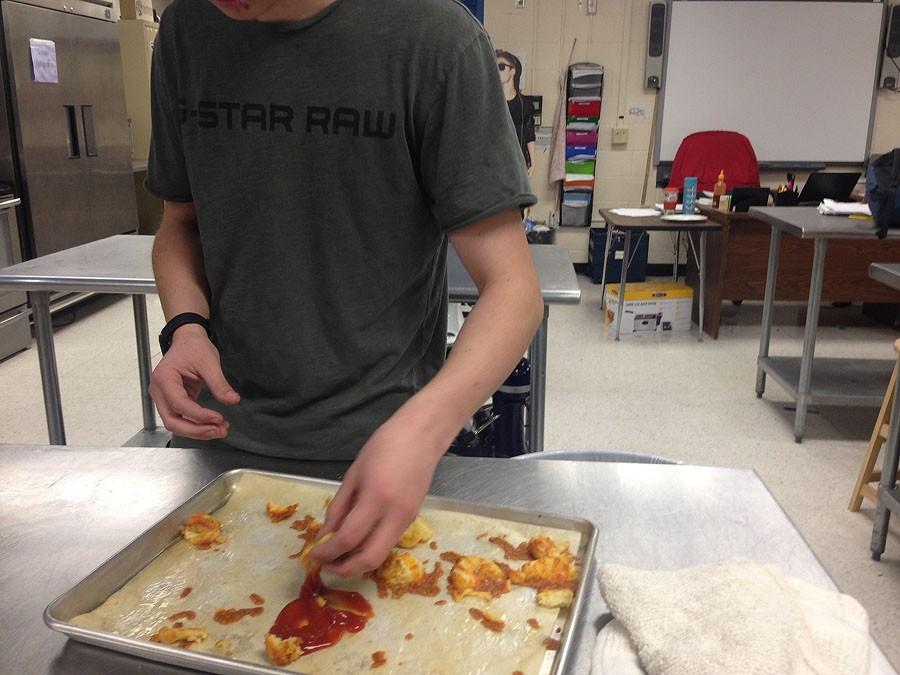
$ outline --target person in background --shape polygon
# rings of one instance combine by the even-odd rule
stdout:
[[[521,61],[513,53],[497,49],[495,53],[500,78],[509,111],[526,164],[529,177],[533,172],[533,166],[535,147],[534,111],[529,97],[522,94],[520,88],[522,69]]]
[[[153,251],[154,273],[167,324],[159,339],[165,354],[153,373],[150,390],[175,447],[231,448],[288,459],[354,460],[328,510],[323,533],[334,533],[314,554],[334,573],[349,576],[377,567],[418,512],[436,466],[462,426],[514,369],[541,319],[544,306],[522,225],[522,210],[535,202],[497,77],[493,47],[480,25],[459,3],[442,0],[176,0],[163,15],[153,56],[152,87],[153,134],[146,187],[166,203]],[[444,364],[448,296],[446,264],[448,238],[481,294]]]

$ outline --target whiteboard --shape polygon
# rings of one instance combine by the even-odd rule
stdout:
[[[882,2],[847,2],[743,0],[672,1],[657,160],[672,161],[682,138],[696,131],[721,129],[741,132],[749,138],[760,162],[863,162],[868,153],[884,8]]]

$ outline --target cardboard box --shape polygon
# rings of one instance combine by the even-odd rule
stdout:
[[[622,318],[621,334],[686,331],[691,329],[692,321],[691,317],[693,294],[693,289],[683,284],[672,282],[647,282],[626,284],[624,311]],[[619,285],[607,285],[606,296],[605,323],[614,326],[620,308]]]

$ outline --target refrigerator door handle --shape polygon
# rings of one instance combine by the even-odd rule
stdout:
[[[68,158],[72,159],[76,159],[81,157],[77,125],[77,121],[75,105],[63,105],[66,118]]]
[[[81,105],[82,121],[84,134],[85,152],[88,157],[94,157],[98,156],[93,114],[93,105]]]

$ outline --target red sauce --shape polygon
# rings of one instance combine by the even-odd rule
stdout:
[[[478,621],[486,628],[495,632],[502,632],[505,627],[505,622],[495,618],[485,613],[481,610],[476,608],[470,608],[469,613],[472,618]]]
[[[485,539],[488,535],[489,533],[486,531],[485,531],[477,535],[476,539],[479,540]]]
[[[515,671],[514,671],[512,675],[524,675],[522,671],[517,671],[519,670]]]
[[[448,601],[444,599],[443,599],[436,601],[434,604],[437,606],[443,606],[449,603],[448,602]]]
[[[178,621],[173,624],[173,628],[178,629],[183,627],[183,622]]]
[[[505,537],[495,536],[491,536],[488,541],[502,548],[504,552],[504,557],[506,560],[529,561],[533,559],[528,550],[528,542],[524,541],[517,546],[510,544]]]
[[[341,639],[344,633],[357,633],[365,627],[367,620],[374,615],[371,605],[360,593],[331,589],[324,586],[318,572],[310,572],[307,576],[301,588],[299,597],[286,605],[279,614],[269,632],[283,639],[299,637],[303,654],[311,653],[334,645]]]
[[[534,618],[529,618],[526,623],[531,628],[535,630],[539,629],[540,628],[540,624],[538,620]]]
[[[413,635],[412,633],[407,633],[405,636],[405,640],[410,641],[408,640],[412,640],[414,636]]]
[[[251,593],[249,597],[252,603],[256,605],[261,605],[265,603],[265,599],[261,596],[255,593]]]
[[[436,550],[438,547],[438,546],[437,542],[433,541],[431,541],[429,545],[429,546],[432,550]]]
[[[560,649],[561,643],[559,640],[552,638],[548,637],[543,641],[543,645],[549,650],[556,651]]]
[[[177,621],[181,619],[187,619],[193,621],[196,617],[196,613],[191,610],[186,610],[173,614],[167,618],[171,621]]]
[[[461,554],[451,551],[446,551],[440,554],[440,558],[445,561],[455,565],[463,556]]]
[[[384,651],[377,651],[371,654],[372,662],[372,669],[377,668],[382,666],[386,664],[387,660],[386,656]]]
[[[192,592],[193,588],[191,587],[185,587],[182,591],[180,595],[181,599],[186,597]]]
[[[263,607],[252,607],[254,608],[230,609],[218,609],[215,613],[213,619],[218,623],[225,625],[231,624],[236,622],[247,616],[257,617],[264,612]]]
[[[306,515],[303,519],[294,521],[289,528],[302,532],[297,536],[307,542],[314,541],[317,537],[324,524],[317,522],[312,515]]]

